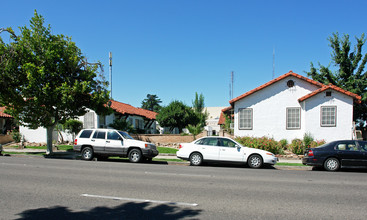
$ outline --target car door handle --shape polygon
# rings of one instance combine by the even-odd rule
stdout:
[[[95,140],[93,139],[90,141],[95,142]]]
[[[110,143],[110,141],[106,141],[106,143]]]

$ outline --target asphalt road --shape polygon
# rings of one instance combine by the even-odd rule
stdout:
[[[50,159],[27,157],[0,157],[0,219],[7,219],[194,219],[365,219],[367,203],[367,171],[345,171],[333,173],[322,171],[305,171],[266,169],[255,170],[248,168],[229,166],[209,166],[197,167],[170,165],[164,163],[142,164],[133,164],[128,162],[94,161],[90,162],[75,160]]]

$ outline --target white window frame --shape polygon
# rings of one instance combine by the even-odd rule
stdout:
[[[239,117],[238,118],[238,125],[240,130],[252,130],[253,128],[253,109],[251,108],[240,108],[238,112]],[[246,122],[247,120],[247,124]],[[244,117],[246,118],[243,118]]]
[[[289,130],[294,130],[301,129],[301,108],[299,107],[290,107],[286,108],[286,129]]]
[[[323,127],[336,127],[337,115],[337,106],[321,106],[320,111],[320,126]],[[332,110],[334,111],[329,111]]]

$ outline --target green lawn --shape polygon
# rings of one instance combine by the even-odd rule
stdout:
[[[278,163],[275,165],[284,166],[307,166],[300,163]]]
[[[157,147],[157,151],[158,149],[159,153],[172,154],[176,154],[176,153],[178,150],[174,148],[164,147]]]

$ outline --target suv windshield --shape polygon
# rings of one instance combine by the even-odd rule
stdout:
[[[117,131],[126,139],[133,139],[130,135],[125,132],[121,131]]]

